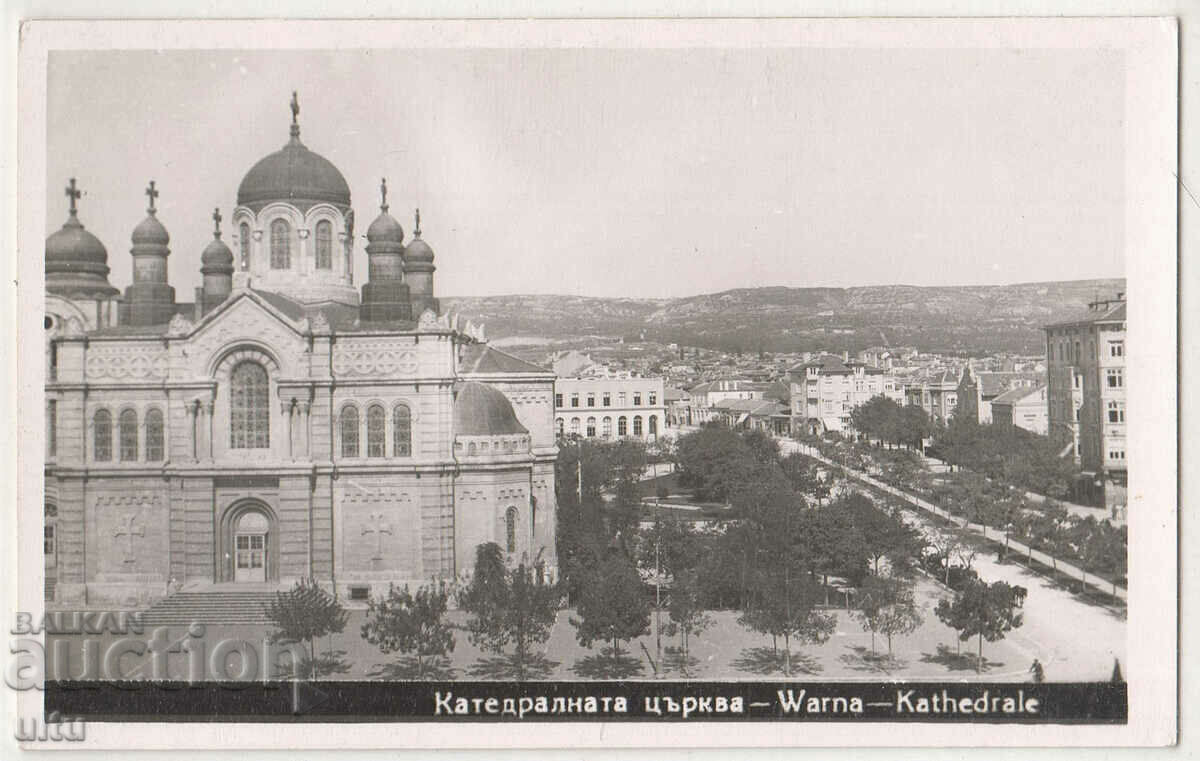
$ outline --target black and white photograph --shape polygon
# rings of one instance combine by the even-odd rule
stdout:
[[[1162,744],[1174,737],[1176,566],[1176,33],[1172,19],[768,20],[753,21],[363,22],[34,22],[23,37],[19,86],[17,357],[8,377],[20,386],[16,462],[18,611],[12,616],[8,684],[22,702],[13,737],[29,747],[273,747],[407,747],[396,723],[421,724],[420,747],[651,745],[694,734],[706,744],[919,744]]]

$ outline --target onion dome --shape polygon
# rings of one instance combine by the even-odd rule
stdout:
[[[477,435],[528,434],[528,429],[521,424],[517,418],[513,406],[505,394],[491,386],[474,381],[462,383],[457,390],[454,403],[453,430],[455,435],[473,436]]]
[[[45,249],[45,264],[46,286],[48,291],[64,295],[85,294],[110,296],[120,293],[106,281],[110,269],[107,265],[107,250],[97,237],[85,230],[78,218],[76,203],[83,193],[77,189],[75,178],[71,178],[65,194],[69,197],[69,218],[62,228],[47,238]]]
[[[292,120],[289,142],[280,150],[267,156],[256,163],[244,177],[239,187],[237,201],[240,206],[277,201],[327,202],[347,207],[351,204],[348,184],[338,169],[328,160],[304,146],[299,139],[300,132],[298,122],[299,107],[295,91],[291,102]]]
[[[149,198],[148,216],[133,229],[131,239],[134,246],[166,246],[170,240],[168,232],[156,216],[155,199],[159,196],[159,191],[155,189],[155,181],[150,181],[146,193]]]
[[[380,213],[369,227],[366,234],[369,242],[374,243],[381,243],[390,242],[403,245],[404,233],[400,224],[395,218],[388,213],[389,206],[386,201],[387,192],[386,179],[382,179],[381,187],[382,202],[380,208]]]
[[[417,209],[415,214],[416,222],[413,233],[414,239],[410,242],[406,248],[405,255],[406,261],[411,263],[422,262],[432,262],[434,258],[434,253],[429,245],[421,238],[419,209]]]
[[[222,218],[218,209],[214,209],[213,219],[215,223],[213,235],[214,239],[204,249],[201,256],[202,266],[201,270],[202,274],[232,274],[234,257],[230,249],[221,239],[221,231],[219,226]]]

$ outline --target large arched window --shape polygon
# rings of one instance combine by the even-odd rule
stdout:
[[[118,422],[119,430],[119,457],[122,462],[138,461],[138,426],[137,413],[131,409],[125,409],[119,416]]]
[[[250,226],[244,222],[240,226],[239,230],[240,246],[240,270],[245,271],[249,269],[249,265],[251,244],[251,237]]]
[[[576,417],[571,419],[570,426],[570,431],[572,435],[578,436],[580,433],[580,419]]]
[[[407,405],[399,404],[393,410],[393,457],[404,457],[411,456],[412,450],[412,427],[411,412]]]
[[[270,232],[270,265],[272,269],[290,269],[291,230],[288,221],[281,219],[277,219],[271,223]]]
[[[555,423],[556,427],[556,433],[558,437],[562,437],[564,433],[565,422],[563,418],[557,418]]]
[[[111,414],[106,410],[102,409],[95,412],[93,422],[94,448],[94,460],[100,462],[107,462],[112,460],[112,427]]]
[[[381,405],[375,404],[367,408],[367,457],[382,457],[386,455],[385,449],[386,435],[385,437],[386,414],[384,409]]]
[[[624,416],[619,416],[617,424],[617,434],[619,437],[623,437],[627,435],[627,418]]]
[[[146,460],[150,462],[160,461],[164,459],[164,442],[163,415],[160,409],[154,408],[148,410],[145,417],[146,439]]]
[[[602,419],[602,436],[607,439],[612,437],[612,418],[607,416]]]
[[[517,552],[517,521],[518,513],[516,507],[509,507],[506,512],[505,517],[506,541],[506,551],[511,554]]]
[[[359,418],[357,409],[351,405],[342,409],[340,421],[341,439],[341,453],[343,457],[352,458],[359,456]]]
[[[633,421],[633,436],[641,436],[643,431],[642,428],[642,416],[634,416]]]
[[[653,415],[649,417],[648,422],[649,428],[648,432],[650,436],[656,436],[658,432],[658,420],[657,416]]]
[[[590,416],[586,421],[586,436],[593,439],[596,435],[596,418]]]
[[[325,219],[317,223],[315,230],[315,265],[317,269],[332,269],[332,224]]]
[[[245,361],[235,366],[231,374],[230,388],[231,394],[231,447],[237,449],[269,448],[269,392],[267,371],[255,362]]]

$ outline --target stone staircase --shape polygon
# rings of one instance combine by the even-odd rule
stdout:
[[[256,585],[252,588],[240,585],[215,585],[206,588],[178,592],[160,600],[140,615],[145,627],[172,625],[186,626],[196,622],[208,625],[228,624],[237,625],[270,625],[264,610],[274,599],[279,588],[272,585]]]

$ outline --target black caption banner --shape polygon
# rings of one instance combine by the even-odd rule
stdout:
[[[92,721],[369,722],[440,721],[760,721],[1063,723],[1124,723],[1127,719],[1127,688],[1124,682],[1024,684],[1004,683],[855,683],[809,682],[767,683],[654,681],[570,682],[387,682],[303,681],[237,682],[78,681],[45,684],[45,712]]]

